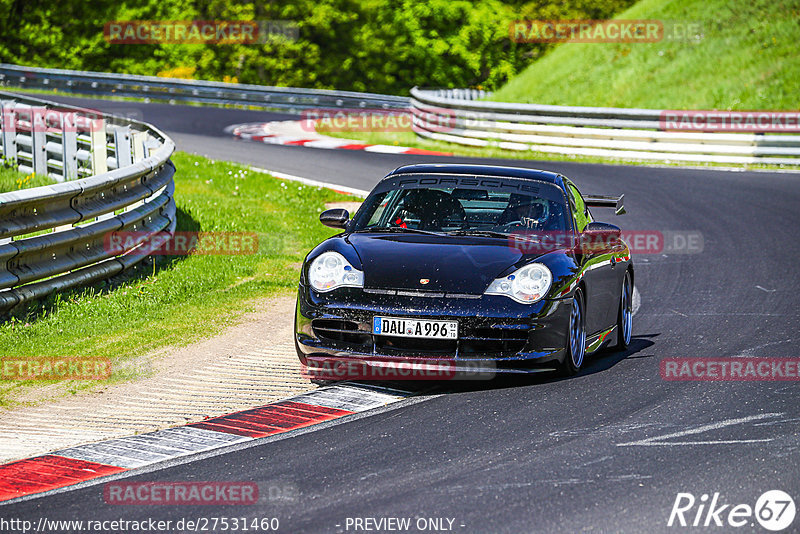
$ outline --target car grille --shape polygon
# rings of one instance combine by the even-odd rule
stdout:
[[[528,340],[529,327],[525,325],[495,325],[488,327],[478,327],[460,337],[460,354],[464,357],[475,356],[487,354],[500,356],[513,354],[523,350]]]
[[[339,350],[350,350],[361,353],[373,351],[373,345],[378,354],[393,356],[424,357],[453,357],[458,356],[464,358],[488,356],[493,357],[510,357],[524,349],[529,337],[529,326],[522,324],[498,324],[480,327],[465,327],[458,340],[436,339],[428,339],[381,335],[373,336],[370,331],[360,330],[358,322],[339,319],[314,319],[311,324],[315,335],[322,340],[333,342]]]
[[[358,330],[358,323],[351,321],[335,319],[316,319],[312,321],[312,328],[316,336],[321,339],[358,345],[372,345],[371,333]]]
[[[456,354],[457,340],[431,339],[388,336],[375,336],[376,347],[380,353],[391,355],[417,355],[431,357],[452,357]]]

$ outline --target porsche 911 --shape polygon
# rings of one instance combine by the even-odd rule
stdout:
[[[631,341],[634,265],[618,226],[596,221],[590,208],[610,208],[617,214],[624,214],[623,197],[582,195],[573,182],[560,173],[511,167],[451,164],[425,164],[400,167],[382,178],[352,217],[345,209],[330,209],[320,214],[321,223],[343,231],[321,243],[310,252],[302,265],[295,317],[295,346],[303,365],[316,358],[386,364],[395,361],[441,361],[460,369],[512,372],[556,371],[570,376],[582,369],[586,356],[604,347],[623,351]]]

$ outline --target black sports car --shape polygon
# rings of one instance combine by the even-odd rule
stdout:
[[[317,245],[306,257],[301,272],[296,312],[295,339],[299,358],[304,365],[316,358],[352,359],[384,365],[397,360],[443,361],[460,369],[524,372],[556,369],[569,376],[581,368],[585,356],[614,341],[614,348],[626,349],[631,337],[634,270],[628,247],[621,239],[619,227],[595,221],[588,207],[610,207],[623,214],[622,197],[583,196],[569,179],[557,173],[512,167],[448,164],[428,164],[399,167],[378,183],[351,219],[346,209],[330,209],[319,215],[322,223],[345,231]]]

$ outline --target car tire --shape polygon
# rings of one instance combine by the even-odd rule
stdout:
[[[585,307],[585,302],[582,291],[579,287],[575,292],[571,303],[570,316],[567,331],[566,342],[566,352],[564,360],[560,368],[560,374],[563,376],[571,376],[577,373],[580,369],[585,358],[586,350],[586,339],[585,320],[586,316]]]
[[[610,348],[615,351],[624,351],[629,347],[632,333],[632,312],[633,286],[630,271],[626,271],[621,287],[620,296],[620,303],[616,327],[617,333],[617,343]]]

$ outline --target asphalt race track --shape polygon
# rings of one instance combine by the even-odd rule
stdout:
[[[401,402],[386,411],[281,439],[127,478],[140,481],[284,481],[300,490],[297,499],[253,506],[114,506],[103,503],[102,483],[0,507],[2,517],[65,519],[172,519],[206,517],[280,518],[280,532],[354,532],[346,518],[420,518],[451,518],[456,532],[674,532],[666,524],[678,493],[719,495],[719,504],[738,505],[753,505],[764,491],[778,489],[800,498],[800,390],[796,381],[682,382],[661,379],[659,362],[666,357],[792,357],[800,323],[800,275],[797,234],[800,227],[800,174],[737,172],[511,160],[508,164],[560,171],[573,179],[584,193],[625,194],[628,215],[607,218],[625,230],[700,231],[703,237],[703,252],[635,255],[636,281],[642,304],[634,319],[633,344],[626,353],[601,353],[576,377],[564,380],[545,378],[465,384],[439,389],[427,398]],[[165,130],[182,150],[367,190],[388,171],[402,164],[436,161],[442,157],[377,154],[355,151],[265,145],[226,138],[222,128],[233,123],[280,119],[288,116],[260,112],[59,98],[63,101],[109,111],[139,109],[143,119]],[[743,528],[719,527],[711,531],[763,531],[753,516]],[[685,514],[689,522],[694,520],[698,505]],[[787,531],[800,532],[800,518]],[[465,161],[502,161],[452,158]]]

